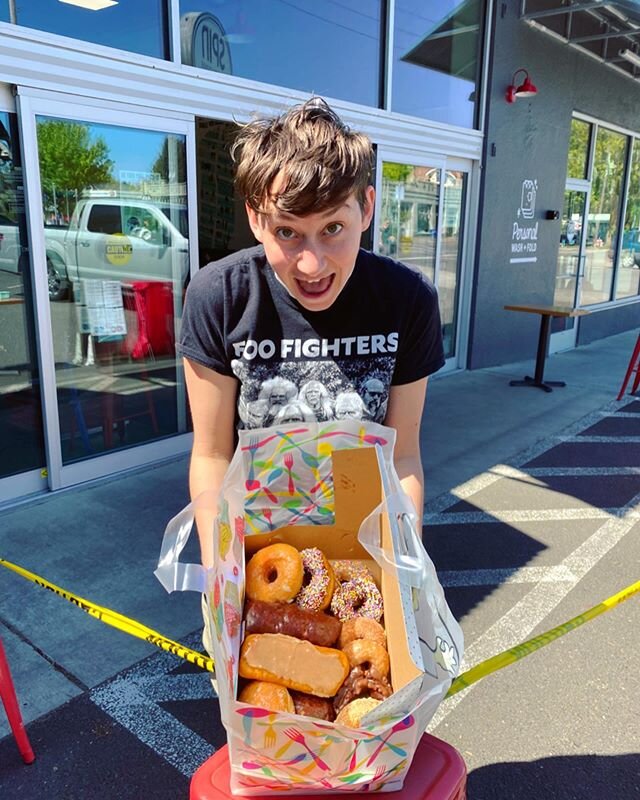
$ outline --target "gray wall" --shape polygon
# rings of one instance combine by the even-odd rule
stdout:
[[[519,0],[496,4],[484,176],[474,288],[474,314],[472,318],[468,367],[479,368],[534,357],[539,325],[538,315],[504,311],[504,304],[553,304],[557,253],[559,248],[560,221],[546,221],[545,212],[552,209],[562,211],[571,118],[574,110],[640,132],[640,84],[534,29],[518,19]],[[593,314],[581,320],[580,344],[640,325],[640,302],[630,306]],[[525,67],[538,90],[536,97],[507,104],[504,94],[516,69]],[[536,252],[512,253],[513,223],[529,229],[538,222]],[[534,218],[518,217],[523,183],[527,178],[537,181]],[[536,257],[535,263],[509,263],[512,257]]]

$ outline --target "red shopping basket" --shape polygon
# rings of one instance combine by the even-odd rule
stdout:
[[[396,800],[465,800],[467,775],[465,762],[457,750],[447,743],[429,734],[424,734],[416,751],[402,790],[391,795]],[[228,800],[233,797],[230,788],[230,767],[226,745],[221,748],[198,769],[192,779],[190,789],[190,800]],[[363,792],[322,794],[326,800],[343,800]],[[264,795],[252,795],[258,798],[274,798],[267,789]]]

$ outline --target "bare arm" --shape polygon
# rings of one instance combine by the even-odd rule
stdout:
[[[397,435],[394,453],[394,463],[403,488],[412,500],[417,512],[420,524],[422,519],[424,498],[424,479],[420,449],[420,427],[426,394],[427,377],[415,382],[398,386],[391,386],[385,425],[395,428]]]
[[[184,362],[186,382],[193,424],[194,436],[189,475],[190,494],[193,501],[204,491],[218,493],[228,466],[233,455],[235,410],[237,379],[222,375],[185,357]],[[213,564],[213,524],[217,511],[215,503],[210,502],[195,511],[196,523],[199,536],[202,564],[209,569]]]

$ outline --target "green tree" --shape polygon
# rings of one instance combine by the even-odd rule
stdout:
[[[182,183],[186,181],[186,145],[184,139],[176,137],[169,137],[167,136],[164,141],[156,158],[151,168],[152,172],[158,174],[168,183]],[[172,147],[171,158],[169,148],[170,142]]]
[[[400,182],[404,182],[411,173],[413,168],[409,165],[391,162],[383,162],[383,178],[390,181]]]
[[[38,121],[37,134],[40,169],[43,194],[48,202],[52,203],[57,193],[70,192],[79,192],[87,188],[113,183],[113,160],[109,158],[109,147],[101,136],[92,136],[90,126],[80,123],[58,120]]]

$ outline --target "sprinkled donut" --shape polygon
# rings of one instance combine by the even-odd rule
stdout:
[[[277,543],[258,550],[249,561],[246,568],[246,593],[250,599],[266,602],[289,602],[299,593],[303,580],[303,571],[301,555],[293,546],[283,543]]]
[[[342,559],[338,559],[330,562],[331,566],[334,571],[336,581],[340,583],[346,582],[355,578],[367,578],[373,581],[373,575],[365,564],[359,562],[354,560]]]
[[[343,622],[357,616],[368,617],[379,621],[383,614],[383,607],[382,596],[372,580],[360,578],[355,578],[342,584],[335,590],[331,602],[331,612]]]
[[[328,561],[320,549],[313,547],[300,550],[304,574],[302,587],[295,598],[295,602],[300,608],[310,611],[320,611],[325,609],[329,606],[334,592],[335,582],[333,570]]]

